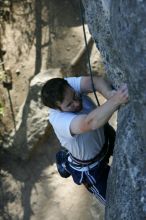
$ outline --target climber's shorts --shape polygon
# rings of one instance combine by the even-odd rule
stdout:
[[[82,184],[84,184],[88,191],[89,191],[93,194],[104,204],[105,204],[106,199],[106,195],[107,181],[108,175],[110,168],[110,166],[106,163],[103,161],[99,162],[97,161],[90,165],[83,166],[83,165],[80,166],[72,161],[71,160],[70,156],[66,165],[67,166],[67,170],[70,172],[75,183],[79,185]]]

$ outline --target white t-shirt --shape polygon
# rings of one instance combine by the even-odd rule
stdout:
[[[51,123],[58,138],[62,146],[69,150],[70,153],[75,157],[81,160],[88,160],[94,158],[100,151],[105,141],[103,128],[98,128],[100,129],[93,130],[80,134],[74,135],[72,136],[70,132],[70,124],[74,117],[75,117],[79,114],[87,114],[95,108],[96,106],[90,98],[84,94],[82,94],[82,100],[83,110],[77,113],[67,112],[62,112],[58,110],[50,109],[49,118],[50,123]],[[80,85],[81,77],[68,77],[70,78],[65,78],[68,82],[74,89],[75,91],[80,93]]]

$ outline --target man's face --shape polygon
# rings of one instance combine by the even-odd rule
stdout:
[[[73,88],[69,87],[66,87],[65,92],[65,96],[63,101],[60,105],[59,103],[59,106],[61,110],[61,111],[66,112],[77,112],[81,111],[82,107],[82,101],[80,96],[75,92]]]

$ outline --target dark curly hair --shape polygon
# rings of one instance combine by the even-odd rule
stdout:
[[[55,109],[59,109],[59,106],[57,104],[58,100],[60,102],[62,102],[64,98],[65,92],[66,87],[70,87],[70,86],[66,80],[61,78],[55,78],[48,80],[44,85],[42,88],[41,93],[41,98],[44,105],[51,108]]]

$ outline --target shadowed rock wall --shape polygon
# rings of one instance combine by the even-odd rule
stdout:
[[[43,137],[48,133],[51,128],[51,124],[47,122],[48,114],[48,108],[43,106],[40,95],[43,84],[48,80],[52,78],[59,77],[63,76],[62,75],[59,68],[55,68],[57,69],[50,69],[40,73],[35,76],[31,81],[28,95],[24,103],[21,107],[16,119],[17,127],[16,126],[16,131],[12,131],[9,135],[9,138],[4,142],[3,143],[3,148],[7,149],[14,155],[16,155],[16,157],[20,157],[21,159],[25,160],[29,158],[32,150],[36,147]]]
[[[108,77],[116,88],[125,81],[128,85],[130,97],[130,101],[128,105],[121,107],[118,113],[118,123],[116,143],[114,154],[113,162],[108,182],[107,195],[107,202],[105,219],[110,220],[142,220],[146,219],[146,84],[145,86],[146,78],[146,1],[140,0],[118,0],[82,0],[85,10],[87,22],[91,33],[96,43],[97,48],[99,49],[103,57],[107,72]]]

